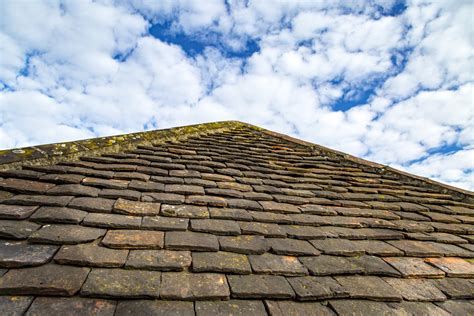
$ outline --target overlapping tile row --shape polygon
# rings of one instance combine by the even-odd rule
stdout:
[[[183,142],[141,146],[136,149],[47,166],[26,166],[21,170],[2,171],[0,175],[0,309],[30,315],[73,313],[109,315],[163,314],[216,315],[301,315],[394,314],[465,315],[474,313],[474,205],[448,194],[444,194],[379,173],[336,156],[318,154],[308,147],[289,142],[254,130],[242,129],[191,138]]]

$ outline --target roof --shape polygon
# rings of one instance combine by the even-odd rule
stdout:
[[[463,315],[474,314],[474,193],[435,182],[326,148],[240,122],[230,121],[4,151],[0,155],[0,307],[3,313],[37,315],[49,314],[120,315],[354,315]]]

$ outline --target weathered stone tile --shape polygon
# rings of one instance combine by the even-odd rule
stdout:
[[[184,183],[190,185],[194,185],[201,186],[205,188],[216,188],[217,186],[216,182],[214,181],[206,180],[199,178],[184,178]],[[200,166],[200,168],[206,168],[208,167]]]
[[[32,245],[25,242],[0,241],[0,267],[10,268],[14,268],[30,266],[36,266],[44,264],[50,260],[54,255],[58,248],[57,246],[45,245]]]
[[[214,181],[235,181],[233,177],[219,174],[213,173],[201,173],[201,175],[202,179]]]
[[[429,209],[419,204],[412,203],[406,202],[394,202],[394,204],[398,205],[404,211],[426,212],[430,210]]]
[[[326,215],[337,215],[337,212],[326,206],[311,204],[307,204],[305,205],[299,206],[299,208],[303,214]]]
[[[82,180],[82,182],[84,185],[102,188],[115,189],[125,189],[129,186],[129,181],[124,180],[110,179],[95,178],[91,177],[87,177]]]
[[[282,225],[283,229],[286,230],[288,236],[293,238],[300,239],[312,240],[317,239],[324,239],[327,237],[327,233],[320,227],[303,226],[295,225]]]
[[[184,195],[169,193],[144,193],[142,197],[142,201],[147,202],[156,202],[168,204],[181,204],[185,202],[185,197]]]
[[[164,233],[156,231],[132,230],[109,230],[105,236],[102,240],[102,244],[106,246],[106,247],[122,249],[162,249],[164,245]]]
[[[315,300],[333,298],[340,298],[348,296],[348,292],[339,284],[331,277],[318,277],[307,276],[303,277],[296,277],[286,278],[294,290],[296,294],[297,299],[302,301],[307,300]]]
[[[389,278],[385,278],[385,281],[398,293],[406,300],[411,301],[443,301],[447,299],[447,298],[434,284],[431,280],[421,279],[409,279]]]
[[[365,250],[358,242],[350,240],[342,239],[338,239],[328,238],[330,239],[318,240],[314,240],[310,241],[313,246],[317,249],[326,254],[334,255],[351,256],[358,256],[364,254]]]
[[[153,216],[151,217],[145,216],[142,221],[142,229],[148,229],[166,231],[183,231],[187,230],[189,219],[185,218],[164,217],[158,216]]]
[[[30,305],[34,298],[30,296],[0,296],[0,309],[3,315],[14,316],[20,316],[24,314]]]
[[[447,276],[452,277],[474,277],[474,264],[460,258],[448,257],[442,258],[429,258],[425,259],[425,261],[441,270],[445,272]]]
[[[71,296],[78,292],[86,278],[89,272],[89,268],[83,268],[50,264],[46,264],[38,267],[25,268],[21,269],[10,269],[0,280],[0,294],[5,295],[50,295]]]
[[[39,229],[40,225],[27,221],[5,220],[0,220],[0,237],[11,239],[23,239],[28,238],[31,234]]]
[[[306,257],[300,257],[299,259],[312,275],[323,276],[327,275],[350,274],[354,274],[363,273],[364,269],[353,261],[348,258],[335,256],[330,256],[320,255],[322,256]]]
[[[264,304],[260,301],[248,300],[231,300],[227,301],[200,301],[195,303],[196,316],[221,315],[246,316],[248,315],[259,316],[265,316],[267,315]]]
[[[192,270],[195,272],[219,272],[223,273],[244,274],[250,274],[252,270],[246,255],[229,252],[220,251],[218,252],[196,252],[192,254]]]
[[[319,226],[322,225],[329,225],[331,224],[330,217],[326,216],[322,216],[309,214],[291,214],[290,217],[294,224],[301,225]]]
[[[441,233],[437,232],[439,233],[425,233],[426,236],[427,234],[427,239],[424,240],[430,240],[444,243],[459,244],[464,244],[468,242],[464,239],[455,235],[447,233]]]
[[[283,256],[266,253],[259,255],[249,255],[249,259],[252,269],[255,273],[270,274],[279,275],[294,276],[307,275],[309,271],[299,262],[297,257],[291,256]]]
[[[253,218],[248,211],[240,209],[220,208],[216,208],[210,207],[209,209],[209,213],[211,218],[220,219],[226,219],[240,221],[252,221]]]
[[[326,306],[318,302],[311,302],[313,303],[305,302],[279,301],[272,301],[266,300],[265,304],[271,316],[299,315],[316,316],[335,316],[334,312]]]
[[[0,177],[7,178],[11,177],[12,178],[36,179],[37,179],[43,176],[45,174],[42,172],[37,172],[37,171],[21,169],[22,170],[4,170],[0,171]]]
[[[403,277],[411,278],[413,277],[436,278],[444,277],[445,273],[439,269],[433,267],[424,262],[423,259],[419,258],[395,257],[387,257],[383,259],[401,273]]]
[[[191,219],[191,230],[201,232],[206,232],[218,235],[240,235],[240,228],[237,222],[229,220],[205,219]]]
[[[116,172],[114,173],[114,177],[115,179],[128,180],[133,180],[148,181],[150,178],[150,176],[146,174],[138,172]]]
[[[263,235],[267,237],[286,237],[286,231],[280,226],[276,224],[267,223],[249,222],[239,222],[240,227],[243,234],[248,234]]]
[[[392,223],[396,225],[398,230],[403,230],[407,232],[430,232],[434,231],[434,229],[431,223],[409,220],[396,220],[392,222]]]
[[[91,271],[81,290],[81,295],[88,296],[111,298],[158,298],[160,288],[161,272],[136,270],[114,269],[108,269],[96,268]]]
[[[78,197],[73,199],[67,206],[91,212],[110,213],[116,200],[101,198]]]
[[[255,192],[251,191],[253,192],[244,192],[243,195],[244,199],[252,200],[257,201],[270,201],[274,198],[271,195],[264,193]]]
[[[330,306],[336,311],[338,315],[344,316],[348,315],[355,316],[378,315],[391,316],[395,316],[410,315],[400,311],[398,303],[389,303],[372,301],[355,299],[347,299],[343,300],[333,300],[329,301]]]
[[[116,303],[113,301],[75,297],[71,298],[38,297],[33,302],[26,315],[30,316],[53,315],[90,315],[113,316],[115,311]]]
[[[186,300],[213,300],[228,299],[230,294],[229,289],[225,275],[212,273],[198,273],[200,274],[181,272],[163,272],[162,279],[161,298],[165,299]]]
[[[57,195],[62,196],[66,195],[73,196],[78,196],[97,197],[100,191],[100,189],[94,188],[92,187],[79,184],[63,184],[61,185],[57,185],[47,191],[48,196],[49,195]]]
[[[384,240],[399,239],[403,239],[405,235],[401,232],[394,230],[389,229],[373,228],[358,228],[360,229],[355,229],[353,230],[359,234],[360,235],[365,237],[361,239],[371,239]]]
[[[271,212],[286,213],[300,213],[300,211],[298,207],[294,205],[285,203],[281,203],[270,201],[260,201],[260,203],[265,211]]]
[[[1,202],[5,204],[20,205],[31,205],[60,206],[65,206],[74,198],[71,196],[57,196],[35,195],[16,195],[6,200]]]
[[[128,186],[129,189],[135,190],[143,192],[164,192],[164,184],[155,182],[132,180]]]
[[[454,278],[450,277],[448,278],[444,278],[434,281],[434,285],[442,291],[446,295],[450,298],[455,299],[474,299],[474,282],[472,279],[460,278]]]
[[[284,203],[293,204],[297,205],[308,204],[309,202],[308,198],[305,198],[296,196],[281,194],[274,194],[273,197],[277,202]]]
[[[236,208],[250,210],[255,210],[259,211],[264,209],[263,208],[258,202],[250,200],[244,199],[229,199],[227,201],[228,203],[228,207],[232,208]]]
[[[134,201],[138,201],[141,197],[141,193],[137,191],[125,189],[103,189],[99,192],[99,196],[105,198],[109,198],[116,199],[121,198]]]
[[[9,178],[5,179],[0,179],[0,188],[5,190],[10,191],[21,193],[43,193],[47,191],[55,186],[54,184],[42,182],[13,178]]]
[[[160,212],[160,203],[140,202],[136,201],[132,201],[120,198],[114,203],[113,209],[114,212],[128,215],[139,216],[147,216],[158,215]]]
[[[27,218],[32,214],[38,209],[38,206],[32,206],[12,205],[0,205],[0,219],[23,219]]]
[[[227,199],[221,197],[205,195],[191,195],[186,197],[186,203],[197,205],[210,206],[222,207],[226,207],[227,205]]]
[[[308,241],[291,239],[287,238],[267,238],[266,241],[271,247],[272,252],[277,254],[284,255],[308,255],[315,256],[321,253],[313,247]]]
[[[105,228],[140,228],[142,219],[141,217],[115,214],[108,214],[92,213],[94,214],[89,214],[85,217],[83,221],[83,225],[88,226],[100,227]]]
[[[91,243],[76,245],[66,245],[61,247],[61,248],[54,258],[55,262],[62,264],[96,267],[119,267],[123,266],[128,254],[128,250],[115,250],[99,246],[97,241],[93,243]]]
[[[241,236],[229,237],[219,237],[220,249],[224,251],[229,251],[238,253],[249,254],[261,254],[265,252],[271,248],[265,241],[264,237],[260,236],[250,235],[239,235]]]
[[[194,307],[192,302],[173,301],[153,300],[128,300],[124,301],[119,301],[116,309],[115,316],[128,316],[143,315],[166,316],[171,315],[190,316],[194,316]]]
[[[373,300],[386,301],[401,301],[402,297],[394,291],[394,289],[382,279],[378,277],[374,276],[338,276],[334,278],[341,284],[344,289],[348,291],[351,298],[360,298]]]
[[[165,187],[165,192],[170,193],[180,194],[189,195],[204,195],[205,193],[203,187],[199,186],[192,185],[178,184],[166,184]]]
[[[165,271],[182,271],[190,266],[192,261],[191,254],[189,251],[153,250],[131,250],[126,263],[125,267],[130,268]]]
[[[372,275],[385,276],[399,277],[402,275],[398,271],[391,266],[382,259],[378,257],[374,256],[365,255],[363,256],[350,258],[350,260],[360,267],[364,269],[364,274]]]
[[[44,225],[42,228],[30,235],[29,242],[36,243],[63,244],[75,244],[89,242],[94,240],[104,235],[106,230],[102,229],[86,227],[77,225]]]
[[[389,243],[403,251],[404,251],[407,256],[424,257],[454,256],[469,257],[473,254],[467,250],[461,248],[453,245],[439,243],[426,241],[400,240],[394,241],[387,241]]]
[[[36,222],[51,223],[62,223],[77,224],[81,222],[88,213],[87,212],[75,209],[63,207],[55,207],[41,206],[29,219]]]
[[[245,192],[251,191],[253,190],[251,186],[249,185],[238,183],[234,181],[220,181],[216,183],[218,187],[219,188],[224,189],[228,189],[240,191]]]
[[[216,236],[210,234],[191,232],[174,232],[167,232],[165,238],[166,249],[175,250],[181,250],[204,251],[219,251],[219,244]]]
[[[292,220],[288,215],[284,214],[275,213],[264,211],[249,211],[249,213],[252,217],[254,221],[272,223],[291,224]]]
[[[363,240],[359,241],[356,241],[357,248],[359,248],[363,249],[366,253],[371,255],[386,256],[399,256],[404,254],[403,251],[402,251],[383,241],[371,240]]]
[[[439,306],[453,315],[474,315],[474,303],[471,302],[473,301],[464,301],[450,300],[445,302],[435,303]]]
[[[294,297],[294,292],[287,280],[283,276],[265,275],[228,275],[227,277],[233,298],[255,298],[253,299],[263,298],[286,299]]]
[[[406,315],[426,315],[447,316],[452,315],[444,310],[433,303],[425,302],[409,302],[403,301],[405,302],[397,303],[396,305],[400,313]]]
[[[170,177],[166,175],[168,175],[168,171],[166,171],[166,173],[162,175],[158,176],[153,176],[151,177],[151,181],[152,181],[164,184],[182,184],[184,183],[184,179],[183,178],[175,177]]]
[[[205,192],[207,195],[216,195],[216,196],[233,198],[242,199],[244,195],[244,193],[240,191],[228,189],[214,188],[207,188],[206,187]]]
[[[208,208],[204,206],[184,205],[175,205],[163,204],[161,208],[161,215],[164,216],[172,217],[195,218],[209,218]]]

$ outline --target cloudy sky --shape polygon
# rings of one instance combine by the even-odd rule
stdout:
[[[44,0],[0,0],[0,148],[10,148],[178,126],[211,121],[236,119],[300,138],[460,187],[474,189],[473,16],[473,1],[466,0],[412,1],[298,1],[294,0],[226,1],[80,0],[62,1]]]

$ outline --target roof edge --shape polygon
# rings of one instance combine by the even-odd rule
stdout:
[[[246,124],[238,121],[221,121],[215,122],[199,124],[148,131],[117,135],[73,141],[10,149],[4,150],[0,150],[0,170],[13,169],[17,169],[24,165],[36,165],[40,164],[49,165],[57,163],[66,160],[76,160],[83,156],[108,153],[115,153],[120,150],[129,149],[134,149],[141,145],[148,145],[170,141],[180,141],[192,136],[216,133],[240,127],[246,126]]]
[[[419,176],[385,165],[360,158],[331,148],[316,144],[263,128],[251,124],[240,122],[248,127],[262,132],[271,136],[279,138],[286,141],[313,148],[316,151],[321,152],[329,156],[334,156],[345,159],[354,163],[357,165],[366,167],[379,174],[384,174],[393,176],[410,184],[417,185],[423,184],[426,187],[428,187],[442,193],[452,194],[456,196],[460,199],[472,203],[474,202],[474,192],[439,182],[425,177]]]

